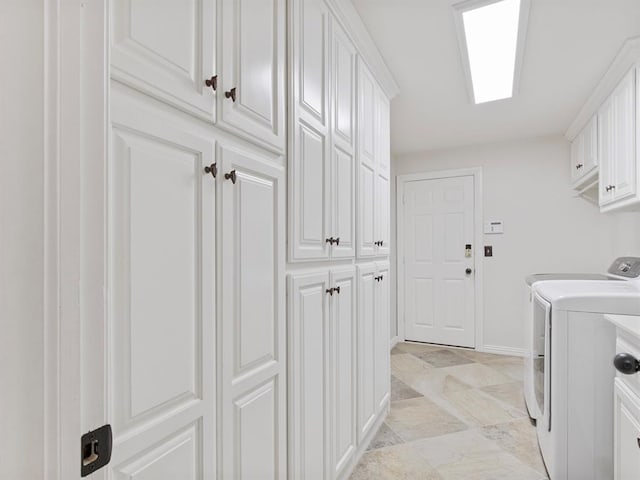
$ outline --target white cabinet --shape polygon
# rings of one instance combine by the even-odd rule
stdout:
[[[634,480],[640,478],[640,395],[630,389],[623,380],[617,378],[615,382],[614,445],[615,458],[614,462],[615,480]]]
[[[284,293],[284,216],[285,208],[284,185],[284,169],[257,154],[250,154],[230,145],[224,145],[219,151],[218,180],[222,191],[220,231],[222,240],[221,259],[221,289],[222,319],[218,328],[221,393],[220,417],[221,425],[221,455],[219,468],[221,478],[259,478],[280,479],[286,470],[286,342]]]
[[[389,266],[386,262],[378,265],[370,264],[358,266],[357,274],[358,280],[358,359],[359,363],[358,372],[358,437],[360,442],[368,434],[379,414],[385,409],[389,399],[390,384],[389,361],[389,314]]]
[[[282,151],[285,147],[285,92],[284,88],[286,32],[285,28],[286,10],[286,0],[219,0],[222,7],[222,50],[220,54],[222,67],[219,94],[221,98],[219,113],[221,126],[228,127],[236,133],[245,137],[257,139]]]
[[[636,69],[631,69],[598,111],[598,156],[600,163],[599,201],[602,211],[637,207],[640,202],[640,197],[638,193],[638,171],[636,163],[636,145],[637,139],[636,116],[637,112],[636,99],[637,82],[636,77]]]
[[[323,0],[300,0],[292,3],[292,15],[298,22],[294,23],[292,34],[291,91],[292,113],[290,136],[289,176],[290,182],[290,261],[327,260],[331,258],[350,258],[355,256],[356,231],[355,226],[356,207],[355,197],[356,173],[355,150],[355,113],[356,51],[349,38],[332,16]]]
[[[341,267],[314,273],[293,274],[289,276],[289,293],[290,397],[290,478],[331,479],[338,478],[350,464],[356,449],[356,314],[356,284],[354,267]]]
[[[390,130],[389,101],[380,89],[366,66],[361,60],[358,69],[358,123],[359,137],[357,157],[358,161],[358,234],[357,254],[359,258],[389,255],[389,224],[390,192],[389,188],[390,174]]]
[[[286,0],[193,0],[156,2],[145,0],[114,0],[112,11],[111,65],[112,77],[162,101],[221,127],[247,140],[282,153],[286,147],[285,96]],[[221,32],[216,29],[218,12],[221,13]]]
[[[597,176],[598,172],[598,118],[595,114],[588,123],[580,132],[571,144],[571,180],[574,188],[579,188]]]

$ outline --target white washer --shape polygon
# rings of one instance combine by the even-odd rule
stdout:
[[[544,355],[535,385],[536,402],[539,410],[537,429],[538,442],[551,480],[613,480],[613,380],[616,374],[611,360],[615,355],[615,332],[613,326],[603,318],[606,313],[633,315],[640,315],[640,258],[622,258],[616,260],[609,270],[611,276],[625,281],[577,281],[563,280],[539,282],[533,286],[534,323],[544,323]]]
[[[543,273],[539,274],[533,274],[525,277],[524,316],[525,333],[524,342],[526,350],[524,358],[524,391],[525,403],[530,417],[535,421],[539,415],[535,397],[535,377],[536,366],[544,356],[544,325],[539,326],[536,330],[533,320],[533,315],[532,286],[541,281],[562,280],[609,280],[608,276],[601,274],[582,274],[560,273]]]

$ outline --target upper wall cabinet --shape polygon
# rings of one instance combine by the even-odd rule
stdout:
[[[597,115],[594,115],[588,123],[580,132],[571,144],[571,177],[573,188],[579,188],[598,176],[598,143],[597,139],[598,131],[598,126]]]
[[[358,257],[363,258],[389,254],[390,163],[389,138],[390,133],[389,102],[374,80],[372,74],[361,60],[358,65],[358,145],[357,155],[358,161],[358,236],[357,251]]]
[[[219,94],[223,97],[219,105],[219,113],[222,126],[229,126],[234,132],[250,138],[256,138],[282,151],[285,147],[285,92],[284,88],[286,31],[285,33],[286,0],[219,0],[222,6],[222,74]]]
[[[290,217],[290,260],[295,261],[353,257],[355,253],[355,174],[355,85],[356,51],[350,40],[322,0],[300,0],[292,3],[293,23],[291,49],[291,107],[289,167]]]
[[[636,68],[630,70],[598,111],[598,155],[601,163],[599,189],[599,201],[602,211],[609,211],[619,209],[637,209],[640,205],[640,196],[638,191],[637,142],[638,131],[636,127],[638,82],[636,76]]]
[[[278,152],[284,152],[286,144],[285,117],[285,93],[284,86],[286,25],[285,0],[190,0],[154,2],[147,0],[114,0],[112,10],[111,61],[113,78],[184,111],[221,127],[249,141]],[[216,29],[218,12],[221,18],[221,33]]]

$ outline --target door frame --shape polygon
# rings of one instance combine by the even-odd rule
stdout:
[[[396,176],[396,236],[395,243],[397,247],[396,257],[397,271],[396,288],[397,320],[397,334],[400,341],[406,340],[405,333],[405,306],[404,287],[404,276],[405,272],[404,261],[404,244],[402,240],[402,234],[405,225],[404,216],[404,204],[405,186],[410,182],[442,179],[456,177],[472,176],[474,180],[474,211],[475,273],[474,277],[475,297],[474,303],[475,325],[475,350],[484,351],[483,330],[483,230],[483,217],[482,166],[462,169],[430,171]]]

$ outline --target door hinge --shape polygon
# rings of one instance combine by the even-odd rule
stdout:
[[[110,462],[112,450],[112,427],[108,424],[85,434],[81,437],[81,477],[85,477],[93,473],[99,469],[105,466]]]

